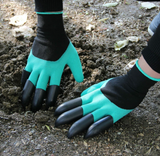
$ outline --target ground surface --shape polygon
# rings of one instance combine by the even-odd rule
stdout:
[[[92,155],[100,156],[105,155],[141,156],[143,155],[160,156],[160,102],[159,83],[150,89],[146,97],[140,105],[135,110],[115,124],[112,128],[91,139],[85,140],[83,138],[84,133],[78,135],[72,139],[68,139],[66,136],[68,130],[71,125],[65,125],[55,129],[54,123],[56,119],[54,116],[54,111],[56,107],[65,101],[78,97],[84,89],[96,83],[106,79],[124,74],[126,71],[123,69],[130,61],[139,57],[142,49],[147,45],[147,42],[150,37],[147,31],[147,27],[155,15],[159,12],[159,8],[148,10],[141,8],[141,5],[134,0],[128,0],[125,4],[120,0],[118,6],[110,8],[101,6],[108,1],[94,0],[64,0],[64,23],[67,34],[76,48],[81,59],[85,78],[83,83],[80,84],[76,83],[68,67],[65,68],[62,78],[61,84],[62,92],[59,96],[56,106],[47,111],[42,108],[39,112],[35,113],[30,112],[30,106],[24,111],[21,107],[20,97],[21,91],[20,81],[22,69],[25,67],[28,55],[30,51],[36,32],[36,15],[34,12],[34,5],[33,0],[1,0],[0,5],[0,95],[0,155],[5,156],[14,156],[19,155],[24,156],[37,155],[58,156],[66,155],[67,156]],[[25,25],[34,30],[34,35],[29,38],[23,36],[13,37],[11,31],[16,27],[9,25],[10,18],[16,15],[21,15],[25,13],[29,14]],[[116,52],[113,45],[117,41],[126,39],[129,36],[136,36],[141,38],[137,43],[129,42],[128,46]],[[89,24],[93,25],[91,30],[85,30]]]

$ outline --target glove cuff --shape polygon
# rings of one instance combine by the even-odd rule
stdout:
[[[63,9],[63,4],[62,0],[35,0],[35,11],[38,12],[58,12],[56,11],[61,12]]]
[[[138,59],[136,62],[136,66],[142,74],[148,78],[153,81],[160,81],[160,79],[156,78],[154,78],[146,74],[141,68],[138,63]]]
[[[156,83],[156,81],[154,81],[145,76],[138,68],[136,64],[126,75],[118,77],[112,79],[106,83],[105,87],[101,88],[102,93],[112,102],[119,107],[125,109],[133,109],[137,107],[142,101],[146,95],[148,91],[148,89]]]
[[[156,30],[156,31],[149,41],[148,44],[149,45],[145,48],[144,49],[142,52],[142,54],[144,58],[151,68],[155,71],[159,73],[160,73],[160,43],[159,45],[160,41],[160,24],[157,29]]]

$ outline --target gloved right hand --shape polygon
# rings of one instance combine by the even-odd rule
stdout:
[[[57,15],[57,14],[48,15],[44,15],[38,14],[38,25],[37,36],[34,41],[25,69],[23,70],[21,82],[24,87],[22,93],[22,106],[24,107],[28,105],[34,92],[34,96],[32,101],[31,110],[34,112],[38,111],[41,107],[46,93],[47,88],[47,93],[46,106],[47,108],[54,105],[56,101],[57,97],[59,93],[59,87],[61,78],[65,65],[69,66],[77,82],[83,82],[83,74],[80,60],[77,52],[73,45],[69,40],[66,35],[64,30],[62,18],[62,14]],[[48,83],[49,85],[48,90],[47,87]]]

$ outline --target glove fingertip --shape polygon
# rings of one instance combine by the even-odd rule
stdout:
[[[81,94],[81,96],[83,96],[95,90],[95,88],[91,86],[91,87],[88,88],[84,90]]]
[[[28,105],[29,105],[30,98],[35,88],[35,87],[31,81],[27,80],[23,89],[21,97],[21,102],[23,107],[27,106]]]
[[[77,76],[75,76],[75,80],[80,83],[81,82],[83,82],[84,78],[83,74]]]
[[[23,69],[22,73],[21,82],[22,87],[24,87],[25,84],[28,78],[29,78],[30,72],[29,72],[24,69]]]
[[[83,116],[83,111],[82,107],[78,106],[80,107],[77,107],[73,109],[66,112],[65,112],[58,117],[55,123],[55,125],[56,127],[60,125],[70,123],[70,122],[80,118]]]
[[[60,87],[56,85],[53,85],[49,86],[47,90],[47,94],[46,107],[48,108],[52,106],[56,103],[57,98],[60,92]]]
[[[93,116],[92,114],[89,114],[85,116],[74,123],[70,128],[68,132],[67,136],[69,139],[73,137],[79,133],[85,130],[92,124],[93,124],[94,121]]]
[[[112,125],[113,127],[113,120],[112,116],[107,116],[99,120],[90,126],[85,136],[83,137],[86,139],[91,138],[89,137],[93,137],[99,134],[103,131],[109,129]]]
[[[34,113],[39,110],[40,110],[40,109],[42,106],[43,100],[45,96],[45,92],[46,93],[43,89],[36,89],[34,97],[32,103],[31,109]]]
[[[86,91],[83,91],[81,94],[81,96],[84,96],[86,93]]]

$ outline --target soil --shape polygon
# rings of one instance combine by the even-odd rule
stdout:
[[[159,11],[159,7],[149,10],[142,8],[140,4],[135,0],[126,1],[118,0],[118,6],[109,8],[102,6],[105,3],[114,1],[88,0],[64,0],[64,23],[66,32],[72,42],[76,48],[78,52],[83,66],[83,70],[85,79],[82,83],[77,83],[74,79],[69,67],[65,67],[60,86],[62,90],[57,100],[57,104],[48,110],[42,109],[34,114],[30,110],[30,105],[23,111],[20,98],[22,89],[20,83],[22,71],[26,64],[28,55],[31,49],[36,32],[37,17],[34,11],[34,0],[0,0],[0,85],[0,155],[5,156],[32,156],[30,155],[39,156],[80,156],[84,155],[93,156],[121,156],[141,156],[143,155],[160,156],[160,100],[159,83],[152,87],[143,101],[134,111],[116,123],[109,129],[95,137],[86,140],[83,138],[84,132],[69,140],[66,136],[68,130],[71,125],[70,124],[55,128],[54,124],[56,119],[54,116],[54,112],[57,106],[68,100],[79,97],[81,92],[90,86],[103,80],[125,74],[124,67],[131,61],[139,57],[142,51],[150,37],[147,30],[148,26],[154,17]],[[12,34],[12,30],[17,27],[9,24],[10,18],[19,15],[25,14],[28,13],[27,21],[24,25],[30,27],[34,32],[30,38],[19,34],[16,38]],[[141,38],[138,42],[131,42],[125,47],[119,51],[115,51],[114,46],[115,42],[126,39],[129,36],[136,36]],[[159,6],[160,2],[153,2]],[[86,28],[90,25],[91,29]]]

